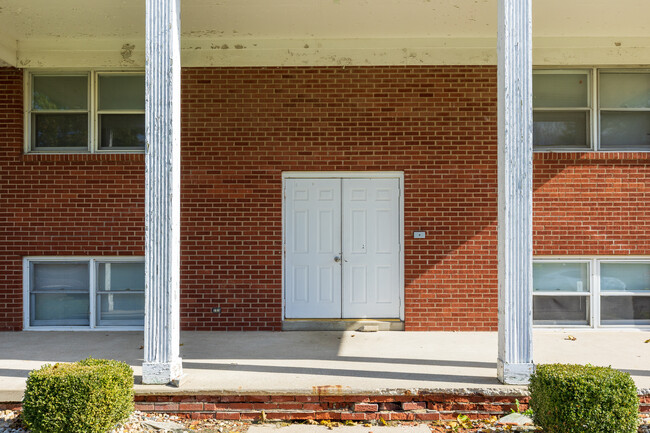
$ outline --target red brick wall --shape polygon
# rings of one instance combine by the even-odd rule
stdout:
[[[144,155],[23,155],[23,110],[22,72],[11,68],[0,68],[0,330],[17,330],[22,328],[22,256],[91,255],[143,255],[144,217]]]
[[[405,171],[405,238],[406,329],[491,330],[496,326],[496,77],[494,68],[458,67],[330,67],[326,68],[258,68],[188,69],[183,74],[183,247],[183,285],[182,320],[186,329],[278,330],[281,324],[281,175],[283,171],[359,170]],[[412,240],[413,230],[427,231],[427,239]],[[214,305],[222,305],[222,314],[216,317],[209,310]]]
[[[534,216],[534,252],[538,255],[650,255],[650,153],[545,153],[535,155],[534,162],[535,177],[534,182],[535,199]]]
[[[189,330],[280,330],[281,323],[282,171],[405,171],[405,298],[407,330],[494,330],[496,326],[496,73],[495,67],[394,67],[260,68],[199,68],[183,70],[182,289],[182,328]],[[143,155],[22,155],[22,73],[8,67],[0,70],[0,329],[20,329],[22,317],[22,257],[28,255],[143,255]],[[535,154],[535,254],[649,254],[648,174],[646,154]],[[414,230],[427,232],[426,239],[412,239]],[[213,306],[221,306],[221,316],[210,313]]]

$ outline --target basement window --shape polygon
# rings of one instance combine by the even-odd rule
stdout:
[[[627,69],[592,69],[561,70],[545,69],[535,70],[533,74],[533,146],[536,151],[650,151],[650,71]]]
[[[144,324],[144,263],[142,258],[58,258],[26,258],[24,279],[25,291],[25,329],[108,329],[142,329]]]
[[[533,317],[536,325],[561,325],[565,326],[588,325],[590,317],[590,293],[589,262],[535,262],[533,266]]]
[[[535,326],[568,327],[593,327],[597,328],[650,326],[650,259],[625,259],[603,258],[579,259],[550,259],[535,259],[533,265],[533,321]]]
[[[144,151],[145,135],[145,85],[143,73],[93,71],[74,73],[29,73],[26,81],[28,88],[28,114],[26,120],[26,151],[31,152],[51,153],[140,152]]]

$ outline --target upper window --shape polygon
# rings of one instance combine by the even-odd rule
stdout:
[[[143,151],[145,141],[145,125],[144,106],[145,102],[144,77],[143,73],[92,72],[88,73],[30,73],[27,127],[27,150],[37,152],[78,152]]]
[[[533,142],[535,150],[556,150],[645,151],[650,150],[650,71],[622,70],[577,69],[575,70],[535,70],[533,77]]]

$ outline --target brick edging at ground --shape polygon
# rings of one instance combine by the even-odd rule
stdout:
[[[398,395],[372,394],[272,394],[246,395],[218,394],[173,394],[135,395],[135,409],[143,412],[172,414],[191,419],[260,420],[263,416],[269,420],[288,420],[323,419],[340,421],[351,420],[356,421],[384,419],[386,421],[430,421],[455,419],[458,415],[463,414],[473,419],[482,419],[507,414],[518,409],[522,411],[528,408],[529,397],[520,395],[501,395],[432,393],[421,392]],[[641,414],[650,414],[650,394],[639,395]],[[0,403],[0,410],[20,410],[20,403]]]
[[[430,421],[454,419],[462,413],[473,419],[480,419],[507,414],[518,409],[522,411],[527,409],[529,397],[520,395],[505,395],[430,393],[420,393],[398,395],[372,394],[318,394],[272,395],[268,394],[248,395],[136,395],[136,409],[146,412],[159,412],[172,413],[193,418],[214,418],[232,420],[259,420],[264,412],[265,419],[274,420],[326,419],[331,420],[375,420],[382,418],[387,421],[400,420]],[[650,395],[640,395],[640,413],[650,413]]]

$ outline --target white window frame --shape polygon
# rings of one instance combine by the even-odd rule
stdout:
[[[589,301],[587,304],[589,308],[589,314],[586,325],[556,324],[547,324],[533,325],[538,328],[556,328],[560,327],[565,328],[567,327],[585,329],[590,328],[594,321],[593,315],[594,315],[595,302],[593,292],[594,292],[593,269],[593,261],[588,259],[573,258],[563,259],[540,259],[534,258],[533,263],[587,263],[588,269],[590,291],[583,292],[575,291],[533,291],[533,299],[536,297],[588,297]]]
[[[600,77],[601,73],[643,73],[650,74],[650,68],[644,67],[625,67],[617,68],[616,67],[577,67],[573,68],[561,67],[539,67],[534,69],[533,74],[566,74],[580,72],[586,72],[590,81],[588,99],[590,114],[589,118],[590,124],[590,130],[587,136],[590,141],[589,147],[555,147],[537,146],[533,145],[534,152],[557,153],[578,152],[582,153],[587,152],[650,152],[650,148],[637,146],[635,147],[625,147],[606,149],[601,149],[600,144],[600,116],[601,112],[600,101]],[[572,108],[564,108],[560,107],[548,108],[533,108],[532,110],[541,112],[546,111],[572,111]],[[605,109],[605,111],[650,111],[650,108],[646,109],[640,108],[631,110],[617,109]]]
[[[582,68],[568,69],[535,69],[533,75],[564,75],[580,73],[586,73],[588,82],[587,107],[582,107],[533,107],[533,112],[555,112],[560,111],[583,112],[587,108],[588,116],[588,130],[585,135],[588,141],[588,146],[578,146],[580,147],[570,146],[563,147],[555,146],[533,146],[534,151],[543,152],[583,152],[592,151],[597,140],[597,134],[595,108],[595,96],[597,91],[594,73],[594,69],[588,68]]]
[[[145,71],[141,69],[131,69],[109,70],[100,69],[82,70],[77,69],[63,70],[42,70],[25,70],[24,75],[24,153],[37,154],[83,154],[106,153],[144,153],[145,149],[130,149],[126,148],[104,149],[99,149],[99,115],[102,114],[99,109],[98,81],[100,75],[144,75]],[[88,79],[88,110],[56,110],[65,113],[88,113],[88,131],[87,146],[78,148],[66,147],[47,149],[34,149],[32,145],[32,124],[33,76],[81,76],[86,75]],[[117,110],[109,112],[115,114],[144,114],[146,110]]]
[[[97,314],[96,310],[97,302],[97,287],[96,274],[98,263],[144,263],[144,256],[131,256],[127,257],[119,256],[30,256],[23,258],[23,330],[32,331],[140,331],[145,328],[142,326],[97,326]],[[31,303],[30,280],[31,275],[30,268],[30,263],[66,263],[85,262],[89,264],[89,325],[69,326],[30,326]]]
[[[612,148],[603,150],[600,149],[600,135],[601,111],[622,113],[627,112],[631,113],[638,112],[649,112],[650,108],[615,108],[601,107],[600,97],[600,78],[601,74],[613,73],[622,74],[633,74],[637,73],[646,74],[650,74],[650,70],[646,69],[618,68],[601,68],[596,70],[597,74],[598,88],[594,91],[598,94],[598,99],[596,107],[598,127],[597,131],[598,135],[598,150],[604,152],[615,152],[619,151],[632,152],[650,152],[650,150],[646,147],[639,146],[633,147]]]
[[[589,304],[590,312],[587,325],[568,325],[564,324],[554,325],[532,325],[537,329],[548,329],[565,330],[569,329],[582,330],[610,330],[614,331],[627,330],[641,330],[646,331],[650,330],[650,325],[624,324],[615,324],[601,325],[600,320],[601,296],[650,296],[650,292],[632,291],[617,292],[607,291],[601,291],[600,282],[600,263],[650,264],[650,257],[645,256],[536,256],[532,259],[534,263],[588,263],[590,292],[533,292],[533,296],[575,296],[584,293],[591,298]]]

